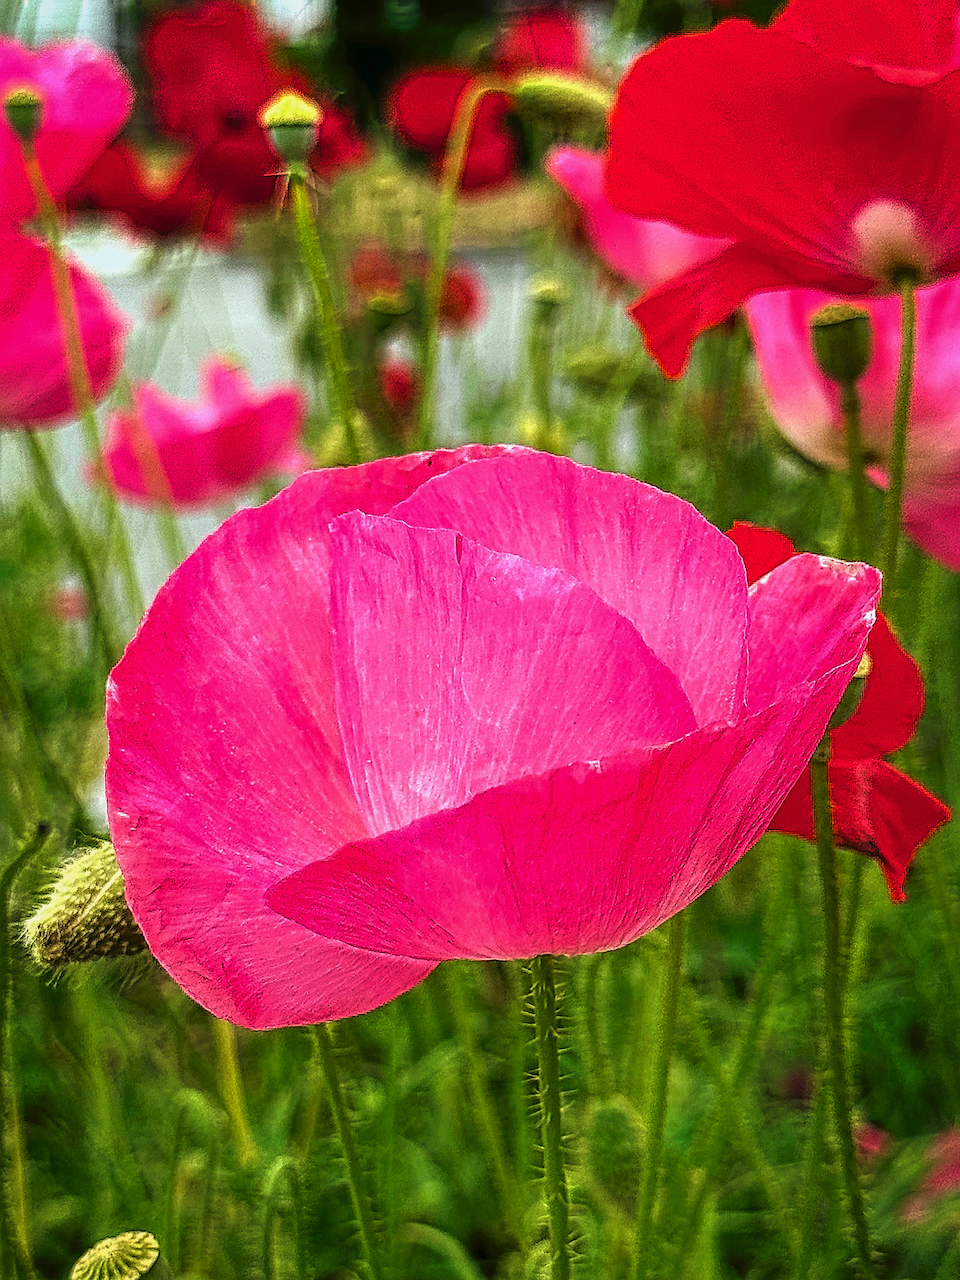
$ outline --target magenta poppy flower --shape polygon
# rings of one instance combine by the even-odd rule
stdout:
[[[729,241],[695,236],[672,224],[637,218],[616,209],[609,203],[604,190],[605,155],[570,146],[561,146],[550,150],[544,165],[546,171],[580,208],[592,247],[607,267],[625,280],[645,289],[665,281],[718,254],[728,245]]]
[[[872,661],[856,711],[832,733],[832,754],[828,771],[835,839],[840,845],[872,857],[880,864],[892,901],[903,902],[906,874],[918,848],[950,817],[950,809],[920,785],[882,758],[902,748],[912,737],[923,708],[923,686],[918,666],[897,641],[881,613],[871,631],[867,651]],[[728,534],[743,556],[749,581],[755,582],[798,555],[791,542],[782,533],[737,522]],[[805,769],[772,819],[770,829],[812,841],[815,833],[810,769]]]
[[[903,514],[904,527],[925,551],[954,570],[960,570],[960,353],[956,337],[960,329],[960,281],[952,280],[917,291],[917,344],[908,445]],[[798,450],[822,464],[843,469],[847,464],[846,443],[837,387],[820,372],[813,354],[808,321],[816,310],[834,299],[816,291],[790,290],[754,296],[747,304],[746,312],[771,413],[785,436]],[[872,463],[867,473],[881,486],[887,486],[885,466],[891,448],[891,427],[899,358],[901,318],[898,298],[862,299],[871,316],[874,356],[859,384],[865,452]]]
[[[0,424],[34,427],[52,425],[73,415],[75,408],[55,299],[48,250],[35,240],[19,233],[20,222],[36,214],[36,205],[25,170],[20,142],[0,111],[0,335]],[[35,149],[52,198],[58,201],[117,133],[130,109],[133,92],[116,59],[88,42],[79,40],[31,51],[8,39],[0,39],[0,101],[15,88],[34,87],[44,102]],[[85,356],[95,400],[104,396],[119,374],[128,324],[99,283],[77,266],[70,268]]]
[[[806,762],[865,647],[881,583],[875,569],[808,556],[795,558],[749,591],[737,548],[685,502],[635,481],[527,450],[469,448],[305,475],[265,507],[240,512],[202,545],[165,585],[110,681],[107,788],[111,827],[133,911],[156,956],[191,994],[218,1014],[259,1026],[342,1017],[369,1009],[417,983],[441,959],[588,952],[621,946],[662,922],[715,882],[759,837]]]
[[[697,234],[727,237],[735,242],[722,253],[653,291],[631,309],[653,354],[671,377],[682,372],[693,336],[726,317],[753,293],[804,286],[847,296],[889,291],[905,270],[927,284],[960,271],[960,226],[953,195],[960,181],[960,75],[955,71],[924,83],[899,83],[838,57],[835,48],[818,49],[776,27],[762,31],[739,19],[725,21],[709,33],[666,40],[636,61],[621,84],[611,122],[606,190],[613,205],[637,216],[668,219]],[[927,47],[918,24],[928,6],[895,5],[918,49]],[[864,60],[875,53],[864,34]],[[956,5],[935,6],[955,18]],[[850,38],[841,42],[851,57]]]
[[[291,387],[258,394],[252,387],[243,371],[225,358],[212,358],[202,370],[203,391],[197,403],[186,403],[168,396],[148,382],[133,389],[134,409],[112,413],[104,455],[111,480],[119,494],[135,502],[161,502],[171,497],[175,505],[186,507],[216,502],[238,494],[271,471],[302,471],[309,461],[296,447],[306,407],[301,391]]]

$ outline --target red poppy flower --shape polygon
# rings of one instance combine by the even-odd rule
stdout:
[[[474,327],[481,321],[486,311],[487,299],[482,280],[475,272],[463,267],[456,267],[447,271],[443,281],[438,314],[447,329],[461,331]]]
[[[960,182],[960,73],[950,73],[921,84],[897,82],[837,56],[836,43],[817,49],[777,28],[762,30],[735,18],[704,34],[666,40],[636,61],[621,84],[611,121],[607,175],[608,195],[614,205],[638,216],[670,220],[697,234],[728,237],[736,242],[715,258],[651,292],[631,310],[651,350],[670,376],[681,374],[694,335],[725,318],[753,293],[789,287],[812,287],[847,296],[889,291],[906,270],[926,283],[960,272],[960,219],[956,219],[954,194]],[[932,56],[916,4],[895,6],[908,36],[908,59]],[[862,60],[888,55],[885,41],[870,48],[865,33]],[[850,19],[845,50],[859,29]]]
[[[585,44],[580,24],[563,8],[547,8],[519,14],[503,30],[495,46],[494,61],[498,71],[507,76],[540,67],[548,67],[572,73],[582,71],[587,63]]]
[[[380,366],[379,375],[380,391],[385,404],[392,415],[401,420],[407,417],[416,405],[419,394],[420,382],[417,372],[409,361],[398,357],[390,357]]]
[[[844,847],[872,856],[880,863],[892,901],[903,901],[906,873],[918,848],[951,816],[948,807],[882,758],[902,748],[913,734],[923,706],[923,688],[918,666],[897,641],[883,616],[878,614],[866,649],[873,662],[855,713],[833,732],[829,777],[835,838]],[[740,551],[751,583],[797,554],[790,540],[777,532],[737,522],[728,534]],[[813,841],[814,835],[810,768],[806,769],[770,823],[770,829]]]

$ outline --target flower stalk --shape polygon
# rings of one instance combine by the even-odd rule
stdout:
[[[559,1064],[559,1036],[554,956],[545,953],[532,960],[532,988],[534,1000],[536,1037],[538,1054],[538,1076],[544,1169],[544,1193],[548,1215],[550,1242],[551,1280],[570,1280],[569,1213],[569,1199],[563,1160],[562,1140],[562,1111]]]
[[[881,564],[884,599],[895,602],[898,551],[902,513],[908,427],[913,384],[916,338],[916,280],[906,272],[899,281],[901,304],[901,340],[900,357],[896,389],[886,511],[884,547]]]

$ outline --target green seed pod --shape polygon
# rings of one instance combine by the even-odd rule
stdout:
[[[139,1280],[149,1274],[151,1280],[171,1280],[170,1268],[162,1257],[158,1242],[152,1234],[142,1231],[132,1231],[101,1241],[85,1253],[73,1266],[68,1280]]]
[[[627,1213],[633,1212],[639,1190],[644,1146],[642,1124],[631,1104],[620,1095],[607,1100],[596,1102],[587,1114],[584,1135],[586,1173],[593,1190],[601,1200]]]
[[[529,288],[528,295],[537,309],[546,315],[552,315],[556,310],[570,301],[570,290],[562,281],[552,277],[539,277],[532,282]]]
[[[146,950],[146,943],[126,903],[122,876],[112,845],[105,841],[94,848],[84,851],[62,867],[48,899],[23,925],[24,939],[36,962],[44,968],[56,968],[101,958],[136,954]]]
[[[265,130],[276,153],[290,164],[303,164],[315,145],[324,113],[315,102],[291,91],[286,91],[276,95],[262,108],[258,116],[259,123]]]
[[[826,377],[842,385],[856,383],[865,373],[872,357],[872,332],[870,314],[865,308],[845,303],[832,303],[820,308],[810,319],[811,340],[818,367]]]
[[[857,669],[845,690],[828,724],[828,730],[833,730],[845,723],[855,714],[862,698],[866,679],[872,668],[872,660],[869,653],[865,653]]]
[[[3,103],[6,119],[23,144],[32,144],[40,127],[43,109],[43,99],[38,90],[31,86],[23,86],[9,90],[4,97]]]
[[[521,113],[563,134],[577,128],[605,129],[614,95],[609,89],[592,81],[550,72],[535,72],[520,76],[513,84],[513,97],[516,108]]]

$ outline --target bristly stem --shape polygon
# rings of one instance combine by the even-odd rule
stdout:
[[[323,252],[311,204],[306,171],[295,164],[289,171],[289,190],[302,256],[307,272],[323,339],[331,407],[341,419],[349,461],[354,464],[362,461],[360,442],[358,438],[355,406],[351,389],[347,363],[338,325],[331,278]]]
[[[335,1049],[330,1024],[322,1023],[312,1029],[317,1047],[322,1073],[328,1090],[333,1117],[347,1168],[348,1186],[359,1230],[363,1261],[372,1280],[384,1280],[370,1204],[363,1187],[362,1173],[356,1141],[348,1116],[335,1053]]]
[[[682,976],[685,927],[684,912],[679,912],[671,918],[668,928],[668,945],[661,968],[659,1022],[647,1139],[646,1157],[638,1203],[638,1211],[634,1250],[633,1280],[645,1280],[651,1271],[652,1254],[651,1227],[659,1180],[670,1066],[675,1037]]]
[[[826,1025],[828,1074],[833,1104],[835,1131],[844,1183],[853,1227],[859,1269],[863,1280],[876,1280],[868,1225],[857,1163],[852,1127],[844,1030],[844,983],[841,958],[841,934],[838,879],[829,787],[830,736],[827,732],[815,751],[811,763],[814,821],[820,874],[824,923],[824,1009]]]
[[[117,531],[118,560],[129,607],[139,620],[144,611],[145,605],[126,532],[118,511],[116,496],[106,468],[99,436],[92,389],[68,264],[63,250],[59,216],[48,189],[33,146],[25,143],[23,147],[24,165],[38,209],[38,217],[50,255],[53,290],[64,342],[64,354],[74,405],[82,427],[87,453],[102,492],[110,533]]]
[[[544,1191],[549,1223],[551,1266],[551,1280],[570,1280],[569,1201],[562,1151],[562,1110],[560,1081],[556,983],[553,955],[539,955],[532,960],[532,988],[534,1000],[536,1036],[538,1052],[538,1072],[544,1172]]]
[[[432,447],[433,404],[439,355],[439,309],[450,249],[455,213],[457,192],[460,186],[477,109],[485,95],[502,87],[502,82],[493,77],[474,77],[464,89],[458,100],[446,150],[437,203],[435,236],[425,294],[425,340],[422,360],[417,447],[424,450]]]
[[[888,603],[895,601],[898,549],[901,523],[907,440],[913,380],[916,337],[916,281],[908,274],[904,274],[899,283],[901,303],[901,347],[895,401],[887,499],[885,536],[881,568],[883,576],[883,596]]]
[[[858,559],[864,562],[871,553],[872,543],[865,472],[861,422],[861,401],[856,382],[847,382],[840,385],[840,407],[845,427],[850,497],[852,506],[853,526],[852,550]]]

